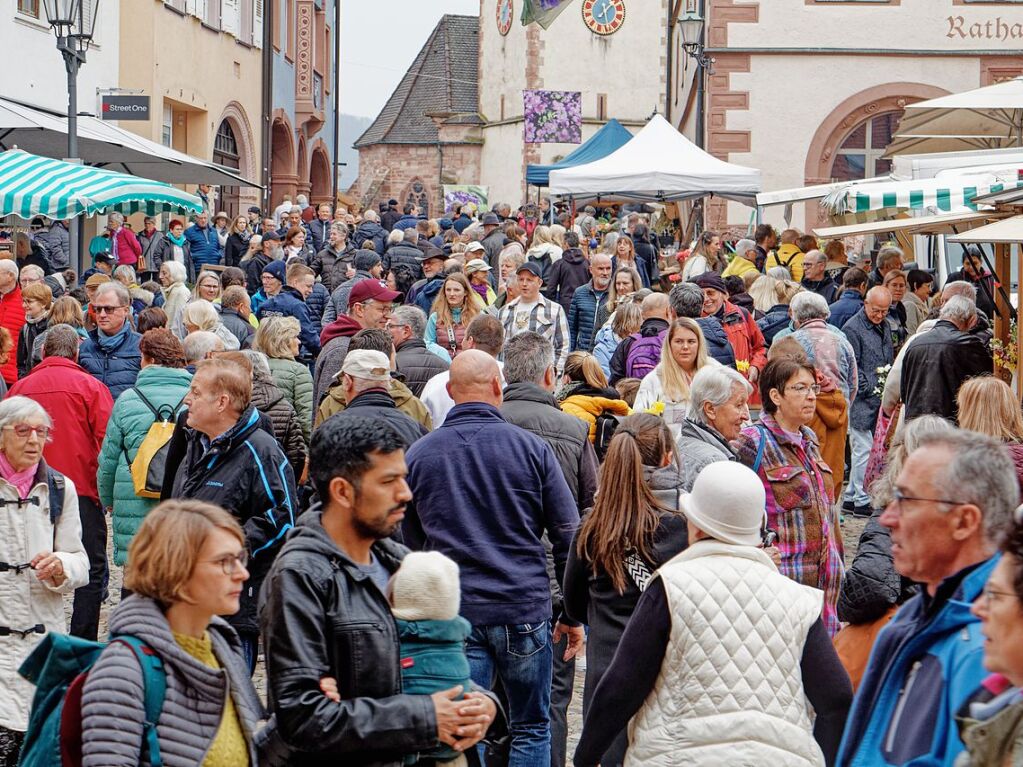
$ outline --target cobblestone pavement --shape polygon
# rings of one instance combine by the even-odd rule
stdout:
[[[574,696],[568,712],[568,747],[569,765],[582,727],[582,693],[585,670],[585,660],[577,664]],[[845,543],[845,557],[847,565],[852,562],[860,535],[866,521],[849,516],[841,526]],[[107,618],[109,611],[119,602],[122,579],[121,568],[111,565],[109,596],[107,603],[102,607],[100,626],[101,638],[105,635],[107,628]],[[254,676],[254,681],[262,699],[266,700],[266,683],[265,668],[261,659]],[[70,622],[70,602],[66,600],[66,608]],[[112,558],[112,551],[108,550],[108,557]]]

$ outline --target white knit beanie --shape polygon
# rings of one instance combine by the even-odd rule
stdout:
[[[391,581],[391,595],[392,611],[395,618],[408,621],[431,620],[452,620],[458,615],[460,604],[459,566],[452,560],[439,552],[410,552],[405,558]]]
[[[759,476],[742,464],[729,461],[719,461],[707,465],[697,476],[691,493],[684,495],[681,500],[681,510],[693,524],[718,541],[737,545],[758,546],[761,541],[761,526],[765,517],[765,491]]]

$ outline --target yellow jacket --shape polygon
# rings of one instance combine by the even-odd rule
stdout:
[[[756,265],[744,257],[740,256],[736,254],[726,268],[722,273],[721,277],[736,276],[741,276],[751,271],[755,272],[758,271]]]
[[[584,421],[589,424],[589,438],[592,443],[595,439],[597,417],[606,412],[616,415],[625,416],[629,415],[631,411],[627,403],[623,400],[589,395],[576,394],[568,397],[561,403],[561,409],[565,412]]]
[[[788,268],[791,274],[793,281],[800,282],[803,277],[803,264],[804,254],[793,244],[781,244],[776,252],[768,254],[765,265],[765,272],[775,266],[784,266]]]

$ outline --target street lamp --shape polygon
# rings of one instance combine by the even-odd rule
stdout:
[[[704,33],[705,27],[705,20],[696,10],[679,17],[677,23],[681,34],[683,51],[693,60],[697,67],[695,78],[698,104],[696,137],[698,146],[703,149],[705,141],[704,136],[705,105],[704,84],[706,74],[713,74],[713,59],[705,53]]]
[[[77,78],[79,67],[86,62],[86,53],[92,41],[98,12],[99,0],[43,0],[46,17],[56,36],[58,49],[63,57],[67,74],[68,103],[67,116],[67,161],[78,161],[77,122]],[[69,229],[69,249],[72,257],[79,259],[79,239],[81,220],[76,218]],[[79,260],[79,275],[83,264]]]

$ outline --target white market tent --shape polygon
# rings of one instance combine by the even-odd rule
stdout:
[[[963,244],[984,244],[988,243],[1003,244],[1023,243],[1023,216],[1014,216],[970,231],[948,237],[948,241]]]
[[[754,205],[756,194],[761,190],[761,174],[759,170],[724,162],[698,148],[661,116],[656,114],[639,133],[613,153],[596,161],[575,167],[550,171],[550,193],[554,195],[581,197],[600,197],[663,201],[688,199],[713,195]]]

